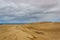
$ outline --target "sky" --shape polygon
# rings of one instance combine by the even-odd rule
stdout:
[[[56,22],[60,22],[60,0],[0,0],[0,23],[27,23],[38,22],[49,21]]]

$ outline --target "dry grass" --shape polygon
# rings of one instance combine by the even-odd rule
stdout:
[[[0,40],[60,40],[60,22],[40,22],[38,23],[25,24],[20,24],[22,25],[18,24],[14,24],[16,25],[12,24],[6,24],[0,25]]]

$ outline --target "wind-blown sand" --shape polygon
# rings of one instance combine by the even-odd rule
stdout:
[[[60,22],[41,22],[39,23],[24,24],[6,24],[0,25],[0,40],[60,40]]]

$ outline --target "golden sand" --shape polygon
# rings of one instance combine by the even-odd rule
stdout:
[[[58,22],[52,23],[54,22],[39,22],[41,23],[37,23],[25,24],[6,24],[0,25],[0,40],[60,40],[60,23]]]

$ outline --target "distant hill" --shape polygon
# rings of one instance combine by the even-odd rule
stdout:
[[[36,23],[24,24],[0,24],[0,40],[60,40],[60,22],[36,22],[38,23],[34,22]]]

